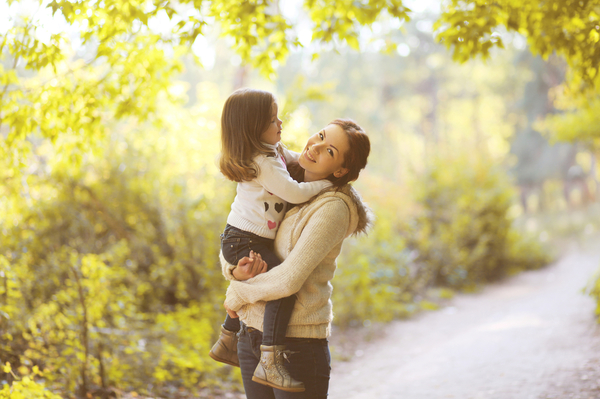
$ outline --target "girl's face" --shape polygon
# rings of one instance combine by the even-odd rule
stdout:
[[[281,137],[281,133],[282,121],[277,117],[278,111],[278,107],[276,103],[272,103],[272,108],[271,121],[268,128],[261,134],[260,139],[263,142],[271,145],[275,145],[280,141]]]
[[[347,173],[348,169],[342,167],[344,160],[344,155],[349,149],[349,145],[347,136],[343,128],[334,124],[327,126],[317,133],[309,138],[306,146],[299,157],[299,164],[305,171],[305,182],[314,181],[326,178],[332,174],[336,177],[341,177]]]

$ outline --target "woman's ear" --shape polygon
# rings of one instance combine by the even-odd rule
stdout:
[[[333,173],[334,177],[339,178],[343,176],[349,172],[349,169],[345,168],[341,168],[339,169]]]

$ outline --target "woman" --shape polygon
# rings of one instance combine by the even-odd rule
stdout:
[[[330,369],[330,356],[327,342],[333,318],[331,300],[332,287],[330,283],[336,268],[335,261],[340,252],[343,240],[350,235],[365,231],[370,221],[369,212],[356,192],[348,183],[357,179],[361,170],[366,166],[370,145],[368,136],[354,121],[337,119],[310,138],[299,159],[299,164],[303,170],[301,181],[314,181],[326,178],[334,184],[306,203],[295,207],[288,211],[279,228],[275,241],[275,253],[285,261],[267,273],[255,274],[265,270],[264,262],[258,256],[250,263],[243,259],[235,267],[222,261],[224,275],[232,281],[228,289],[225,307],[231,315],[239,315],[242,325],[237,349],[247,399],[292,398],[307,398],[314,399],[327,397]],[[305,392],[286,392],[267,386],[269,380],[281,378],[276,368],[263,369],[260,347],[266,302],[289,296],[296,294],[296,302],[287,330],[286,351],[276,351],[271,354],[279,365],[284,361],[292,377],[304,383]],[[257,382],[253,374],[262,374],[263,381]]]

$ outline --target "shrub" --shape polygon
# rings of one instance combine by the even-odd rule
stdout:
[[[44,375],[36,365],[31,370],[24,368],[27,374],[20,377],[17,377],[13,371],[9,362],[2,366],[2,371],[6,374],[12,377],[12,383],[5,383],[0,391],[0,399],[62,399],[60,396],[50,391],[46,388],[44,383],[38,380]]]
[[[399,317],[407,316],[420,309],[436,308],[427,298],[428,289],[435,286],[467,290],[517,271],[541,267],[551,260],[539,243],[517,231],[508,213],[514,201],[514,193],[507,174],[501,167],[481,158],[460,157],[452,159],[438,159],[413,183],[414,203],[400,205],[407,209],[398,209],[397,198],[406,198],[390,181],[378,181],[379,187],[370,185],[368,191],[387,193],[378,198],[393,198],[395,201],[378,199],[376,206],[377,219],[372,232],[366,237],[348,239],[338,263],[333,292],[335,323],[343,327],[378,321],[384,322]]]
[[[511,271],[536,268],[548,262],[549,258],[538,243],[526,238],[515,230],[509,211],[514,201],[514,193],[507,174],[501,167],[482,157],[464,156],[452,159],[438,158],[415,183],[416,199],[421,207],[421,212],[411,224],[412,230],[408,236],[409,246],[419,252],[415,261],[428,271],[433,284],[465,289],[472,288],[477,284],[501,278]]]

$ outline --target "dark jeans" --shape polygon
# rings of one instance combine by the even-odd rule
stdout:
[[[238,261],[244,257],[249,256],[251,250],[260,254],[263,260],[267,262],[268,271],[282,262],[275,254],[273,250],[273,246],[274,240],[265,238],[236,228],[227,224],[221,238],[221,246],[224,258],[228,262],[235,265]],[[267,302],[265,310],[264,321],[264,332],[263,345],[282,345],[285,339],[287,327],[292,313],[295,301],[295,295],[289,297]],[[233,319],[227,316],[224,323],[224,327],[231,331],[239,331],[239,319]]]
[[[330,374],[330,355],[327,339],[295,338],[285,338],[286,349],[295,352],[289,356],[289,363],[286,362],[286,367],[293,378],[304,383],[306,391],[297,393],[291,393],[269,387],[252,381],[253,374],[259,362],[261,354],[260,349],[262,338],[262,332],[247,327],[242,322],[238,343],[238,354],[245,391],[247,399],[327,399]]]

